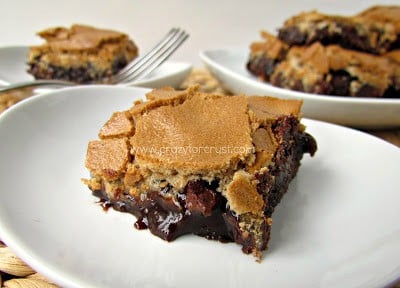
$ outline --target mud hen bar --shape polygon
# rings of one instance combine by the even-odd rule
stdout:
[[[313,137],[304,132],[305,127],[299,123],[301,101],[251,96],[225,96],[201,93],[194,86],[182,91],[165,88],[148,92],[146,102],[138,102],[128,110],[114,113],[99,131],[99,139],[88,143],[86,165],[92,176],[84,181],[105,207],[112,207],[117,210],[131,213],[137,217],[135,228],[148,229],[160,238],[171,241],[184,234],[192,233],[210,239],[240,243],[245,253],[251,253],[260,258],[270,238],[273,211],[287,190],[290,181],[295,177],[304,153],[315,154],[316,143]]]
[[[356,50],[376,54],[383,54],[391,50],[400,48],[400,6],[374,6],[364,11],[357,15],[351,16],[328,15],[316,11],[304,12],[287,20],[279,30],[278,37],[283,41],[291,45],[309,45],[316,42],[320,42],[324,45],[336,44],[348,49]]]
[[[33,75],[36,79],[54,79],[71,81],[79,83],[107,82],[109,78],[123,68],[128,63],[138,55],[138,49],[134,42],[125,34],[110,30],[100,29],[84,25],[74,25],[69,28],[59,27],[47,29],[37,34],[47,42],[42,45],[29,47],[28,56],[28,72]]]
[[[398,98],[400,94],[400,63],[399,50],[394,50],[383,55],[378,55],[345,49],[338,45],[330,45],[324,46],[319,41],[307,46],[291,46],[264,30],[261,34],[263,41],[251,43],[250,53],[247,65],[249,71],[263,81],[268,82],[275,86],[308,93],[340,96]]]

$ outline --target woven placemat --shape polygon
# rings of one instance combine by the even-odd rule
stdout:
[[[1,240],[1,234],[0,237],[0,288],[56,288],[57,286],[41,275],[37,273],[17,257]],[[200,90],[204,92],[223,94],[229,94],[229,92],[221,86],[219,82],[205,69],[199,68],[193,70],[187,79],[182,83],[181,88],[184,89],[192,85],[196,84],[200,85]],[[26,89],[0,96],[0,113],[1,113],[16,103],[32,95],[32,90]],[[376,136],[389,140],[399,141],[400,137],[396,138],[396,134],[386,132],[377,132]],[[400,282],[399,284],[392,286],[392,288],[400,288]],[[392,138],[394,134],[395,139]],[[400,132],[396,131],[400,135]]]

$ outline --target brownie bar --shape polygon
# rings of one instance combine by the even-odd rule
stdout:
[[[398,12],[390,14],[394,16],[383,18],[376,15],[385,13],[386,7],[383,6],[370,12],[361,13],[360,15],[348,17],[323,14],[317,11],[305,12],[288,19],[278,31],[278,38],[290,45],[309,45],[316,42],[320,42],[324,45],[336,44],[348,49],[352,49],[375,54],[382,54],[398,47],[400,31],[398,24],[400,20],[400,7],[393,7]]]
[[[102,83],[107,82],[109,78],[123,68],[128,63],[137,56],[138,50],[135,44],[125,34],[114,31],[101,29],[83,25],[74,25],[68,29],[63,27],[51,28],[38,33],[39,36],[47,41],[44,45],[30,47],[28,57],[28,73],[32,74],[36,79],[55,79],[71,81],[79,83]]]
[[[276,86],[309,93],[342,96],[365,97],[399,97],[399,91],[400,63],[396,61],[394,55],[397,55],[395,51],[381,56],[360,52],[345,49],[337,45],[322,46],[318,41],[309,46],[289,46],[271,34],[267,39],[264,32],[263,52],[260,44],[253,44],[247,66],[248,70],[259,78]],[[279,40],[281,49],[278,57],[274,57],[269,51],[270,46],[276,47]],[[273,61],[274,65],[268,65]]]
[[[135,228],[148,229],[155,235],[167,241],[172,241],[181,235],[189,233],[224,242],[231,241],[241,244],[244,253],[252,253],[259,258],[267,247],[272,223],[272,212],[287,190],[290,182],[295,176],[304,153],[314,154],[317,148],[314,138],[306,133],[298,118],[301,102],[293,100],[282,100],[268,97],[224,96],[197,92],[194,86],[182,92],[169,89],[154,90],[147,95],[148,101],[137,103],[130,110],[114,113],[100,131],[100,140],[90,141],[85,165],[91,173],[91,178],[84,181],[105,208],[112,207],[116,210],[131,213],[137,217]],[[187,147],[203,147],[208,150],[198,150],[194,152],[177,152],[180,145]],[[230,150],[226,147],[238,147],[240,150]]]
[[[316,150],[316,144],[310,135],[299,131],[299,124],[297,119],[291,116],[285,116],[273,123],[274,133],[281,145],[272,161],[276,165],[268,168],[271,172],[266,171],[255,174],[258,181],[257,192],[263,196],[266,205],[264,210],[265,216],[258,225],[258,235],[248,235],[242,232],[239,223],[254,224],[247,214],[239,216],[227,208],[227,200],[217,190],[219,185],[217,180],[210,183],[202,180],[188,182],[183,191],[178,193],[175,198],[169,196],[173,187],[167,185],[160,191],[150,191],[145,199],[123,192],[119,193],[117,197],[112,198],[103,190],[96,190],[92,193],[101,199],[101,204],[106,208],[111,207],[119,211],[131,213],[138,218],[134,226],[138,229],[148,229],[155,235],[167,241],[172,241],[183,234],[193,234],[224,242],[236,242],[241,244],[243,252],[248,254],[257,250],[262,251],[267,248],[272,222],[272,213],[286,192],[290,182],[295,176],[299,167],[299,163],[304,153],[314,154]]]

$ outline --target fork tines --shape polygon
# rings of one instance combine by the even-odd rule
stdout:
[[[189,36],[185,31],[179,28],[172,28],[156,46],[143,56],[136,59],[130,63],[125,67],[117,74],[113,78],[113,83],[126,83],[131,82],[140,78],[144,77],[160,65],[170,57],[183,43]]]

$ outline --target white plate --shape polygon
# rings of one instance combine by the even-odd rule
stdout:
[[[110,210],[106,213],[95,203],[96,199],[79,179],[89,176],[83,165],[88,141],[97,138],[97,132],[113,111],[128,109],[135,99],[141,98],[147,90],[140,88],[89,86],[64,89],[30,98],[15,105],[0,116],[0,237],[23,259],[37,270],[64,287],[293,287],[382,287],[400,276],[400,176],[400,149],[376,138],[351,129],[312,120],[304,120],[308,130],[318,140],[319,150],[314,158],[304,157],[300,171],[273,217],[274,222],[270,247],[261,263],[257,263],[253,257],[242,253],[239,245],[209,241],[197,236],[186,236],[170,243],[153,236],[148,230],[140,231],[133,228],[135,217]]]
[[[248,59],[249,49],[237,47],[233,48],[220,49],[201,51],[200,56],[205,64],[220,81],[225,86],[234,93],[239,93],[265,95],[269,95],[278,97],[304,100],[303,108],[304,116],[308,118],[316,119],[361,128],[381,128],[396,127],[400,126],[400,99],[378,99],[337,97],[333,96],[309,94],[275,87],[267,83],[262,82],[248,72],[245,67]]]
[[[30,74],[26,72],[27,68],[26,62],[27,60],[27,54],[28,48],[24,46],[14,46],[10,47],[0,47],[0,84],[10,84],[23,81],[35,80]],[[129,85],[134,86],[154,88],[158,88],[166,86],[171,86],[177,89],[179,86],[191,71],[192,65],[188,63],[180,62],[167,61],[148,75],[141,79]]]

